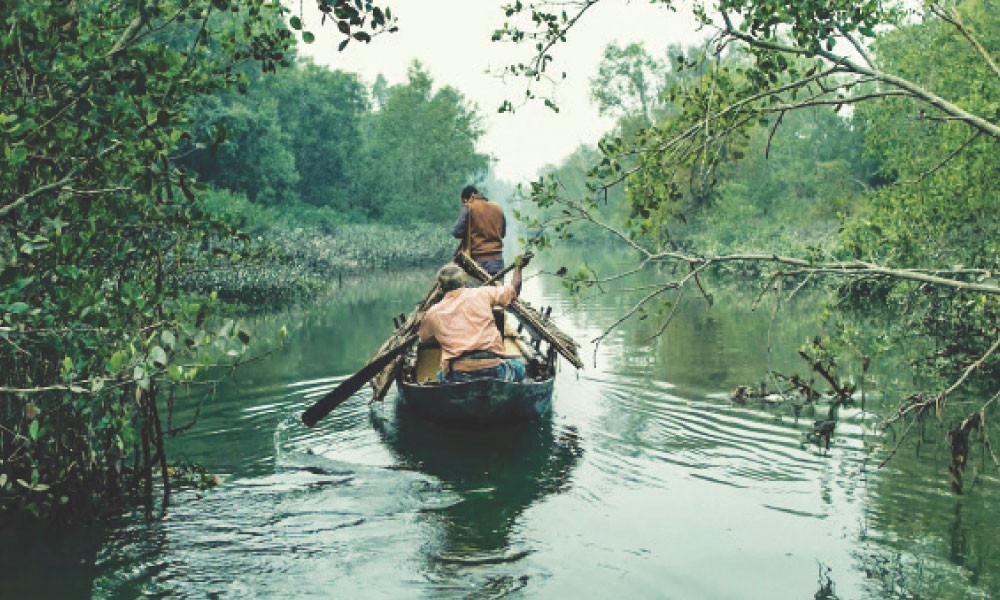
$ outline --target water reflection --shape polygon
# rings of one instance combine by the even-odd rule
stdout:
[[[472,432],[440,428],[406,414],[385,413],[373,409],[371,421],[381,440],[398,459],[402,467],[416,470],[439,479],[445,487],[457,493],[461,500],[436,514],[443,530],[432,558],[440,564],[482,564],[520,558],[525,551],[511,548],[511,532],[519,516],[536,501],[569,488],[573,469],[583,452],[579,435],[572,427],[555,431],[550,417],[514,429]]]
[[[729,291],[706,280],[718,302],[712,307],[690,295],[663,336],[647,342],[660,326],[654,319],[628,321],[602,344],[598,357],[586,346],[587,369],[579,374],[564,368],[557,377],[552,416],[528,428],[491,434],[451,432],[413,420],[396,420],[391,399],[373,415],[363,391],[310,430],[297,423],[301,411],[360,367],[392,329],[388,316],[409,310],[424,292],[431,273],[375,278],[308,307],[276,314],[249,326],[256,332],[288,324],[288,346],[222,383],[214,397],[178,397],[175,425],[189,421],[203,401],[198,426],[171,442],[170,455],[203,464],[225,481],[213,490],[179,490],[166,520],[149,523],[139,512],[92,529],[46,537],[36,526],[0,531],[0,598],[130,598],[140,597],[305,598],[633,597],[640,598],[807,598],[834,591],[839,598],[1000,598],[996,472],[986,456],[975,464],[979,480],[964,497],[955,498],[926,459],[950,456],[942,438],[929,429],[920,456],[902,450],[885,470],[870,468],[871,415],[843,410],[830,453],[801,442],[812,421],[760,405],[732,406],[725,397],[735,386],[756,381],[770,369],[799,373],[804,367],[792,350],[815,334],[816,306],[783,303],[781,314],[765,301],[755,309],[753,293]],[[535,305],[552,305],[559,324],[581,342],[593,339],[631,304],[628,298],[608,294],[577,307],[550,279],[526,281],[525,294]]]

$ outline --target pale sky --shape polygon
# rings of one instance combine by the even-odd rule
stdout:
[[[525,80],[510,78],[506,83],[488,71],[501,72],[501,65],[527,61],[535,44],[515,45],[490,41],[493,31],[501,27],[506,17],[500,9],[503,0],[385,0],[399,21],[399,32],[376,37],[370,44],[351,42],[343,53],[336,50],[343,37],[328,23],[324,28],[318,27],[318,15],[304,15],[306,28],[317,34],[315,43],[299,45],[300,52],[329,68],[358,73],[369,86],[381,72],[391,84],[405,82],[407,68],[414,59],[422,62],[437,86],[450,85],[460,90],[484,115],[485,135],[480,139],[479,150],[496,157],[495,172],[499,177],[515,183],[534,177],[541,166],[558,162],[583,143],[594,143],[614,125],[611,119],[601,118],[589,97],[589,81],[597,72],[604,46],[613,41],[623,44],[641,40],[652,55],[660,58],[670,43],[697,44],[707,36],[698,30],[689,10],[679,8],[675,13],[645,0],[605,0],[591,8],[570,35],[567,43],[558,46],[550,72],[555,75],[567,70],[567,75],[553,95],[561,110],[556,114],[537,101],[518,109],[514,115],[496,113],[503,100],[524,98]]]

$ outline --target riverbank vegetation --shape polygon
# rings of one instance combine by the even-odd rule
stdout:
[[[480,117],[459,92],[450,87],[435,89],[429,73],[418,63],[411,64],[406,83],[390,86],[381,77],[370,88],[354,74],[330,70],[299,60],[290,67],[270,73],[254,72],[242,90],[229,88],[193,99],[186,107],[195,130],[177,146],[175,162],[207,186],[200,198],[205,212],[232,227],[251,234],[251,246],[267,251],[251,264],[206,266],[180,281],[188,289],[215,289],[226,299],[267,306],[308,295],[332,279],[371,269],[399,269],[446,262],[454,246],[447,229],[456,212],[458,189],[487,170],[488,157],[474,149],[481,132]]]
[[[459,186],[488,163],[472,149],[479,132],[476,112],[451,88],[434,89],[429,74],[414,64],[406,84],[376,87],[374,96],[354,77],[296,61],[295,40],[315,37],[279,4],[255,0],[165,0],[147,3],[13,1],[4,3],[0,42],[5,68],[0,75],[0,459],[0,515],[29,514],[61,520],[107,514],[134,497],[152,509],[156,489],[164,511],[169,504],[171,463],[163,442],[191,425],[170,426],[176,387],[203,385],[206,371],[231,368],[255,358],[248,328],[218,315],[220,297],[259,302],[299,286],[310,292],[332,278],[374,267],[404,267],[427,260],[438,261],[450,242],[414,221],[434,222],[442,230],[454,214]],[[370,2],[319,0],[317,6],[330,33],[356,45],[395,28],[392,13]]]
[[[903,3],[868,1],[839,3],[726,0],[707,4],[698,16],[711,37],[702,48],[672,49],[667,57],[653,57],[639,45],[609,47],[592,95],[602,110],[617,111],[620,126],[594,149],[583,150],[527,189],[535,208],[524,209],[543,246],[558,238],[614,240],[633,252],[637,261],[624,271],[598,272],[586,265],[561,271],[570,289],[629,289],[628,276],[652,267],[664,273],[659,284],[631,291],[635,300],[620,316],[652,319],[659,334],[666,330],[685,292],[714,300],[699,274],[724,271],[754,280],[760,292],[791,296],[804,287],[830,286],[829,317],[821,339],[809,341],[799,350],[820,386],[849,401],[870,362],[904,357],[925,388],[882,401],[882,426],[906,439],[927,420],[939,423],[953,491],[964,491],[963,475],[976,439],[984,460],[1000,465],[990,440],[997,440],[998,313],[996,187],[1000,41],[996,6],[990,1]],[[546,39],[535,62],[513,66],[513,72],[537,79],[550,61],[545,56],[572,28],[578,14],[564,15],[542,2],[511,11],[534,16],[541,29],[513,21],[496,35],[513,40],[531,34]],[[903,442],[897,439],[883,450],[889,460]]]

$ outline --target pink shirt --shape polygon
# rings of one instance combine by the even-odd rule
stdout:
[[[473,288],[462,288],[447,292],[442,299],[428,310],[419,328],[419,339],[423,341],[433,338],[437,340],[442,349],[442,368],[446,368],[447,361],[468,351],[487,350],[500,354],[504,354],[504,342],[496,326],[492,311],[493,305],[508,306],[516,297],[515,289],[511,285],[498,286],[485,286]]]

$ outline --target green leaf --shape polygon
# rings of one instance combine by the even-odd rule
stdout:
[[[16,302],[7,306],[7,310],[11,313],[16,314],[20,314],[26,312],[30,307],[29,305],[23,302]]]
[[[314,43],[315,37],[313,33],[306,31],[302,33],[302,38],[304,43],[309,44]]]
[[[29,435],[32,440],[37,440],[38,436],[39,426],[39,421],[35,420],[30,423],[29,429]]]
[[[163,348],[159,346],[154,346],[150,352],[149,357],[154,366],[161,369],[165,367],[167,363],[167,356]]]
[[[73,371],[73,360],[68,356],[64,358],[62,365],[63,374],[67,374]]]
[[[8,153],[8,157],[9,161],[12,166],[16,166],[21,163],[25,161],[27,156],[27,149],[23,146],[19,146]]]
[[[291,17],[289,24],[292,28],[296,30],[301,30],[302,26],[302,23],[300,18],[296,16]]]
[[[125,362],[126,358],[124,352],[120,351],[115,351],[117,352],[113,353],[108,362],[107,368],[109,372],[114,373],[118,372],[121,368]]]
[[[164,345],[168,350],[172,350],[174,347],[176,342],[176,338],[172,332],[168,330],[164,330],[161,334],[161,339]]]

